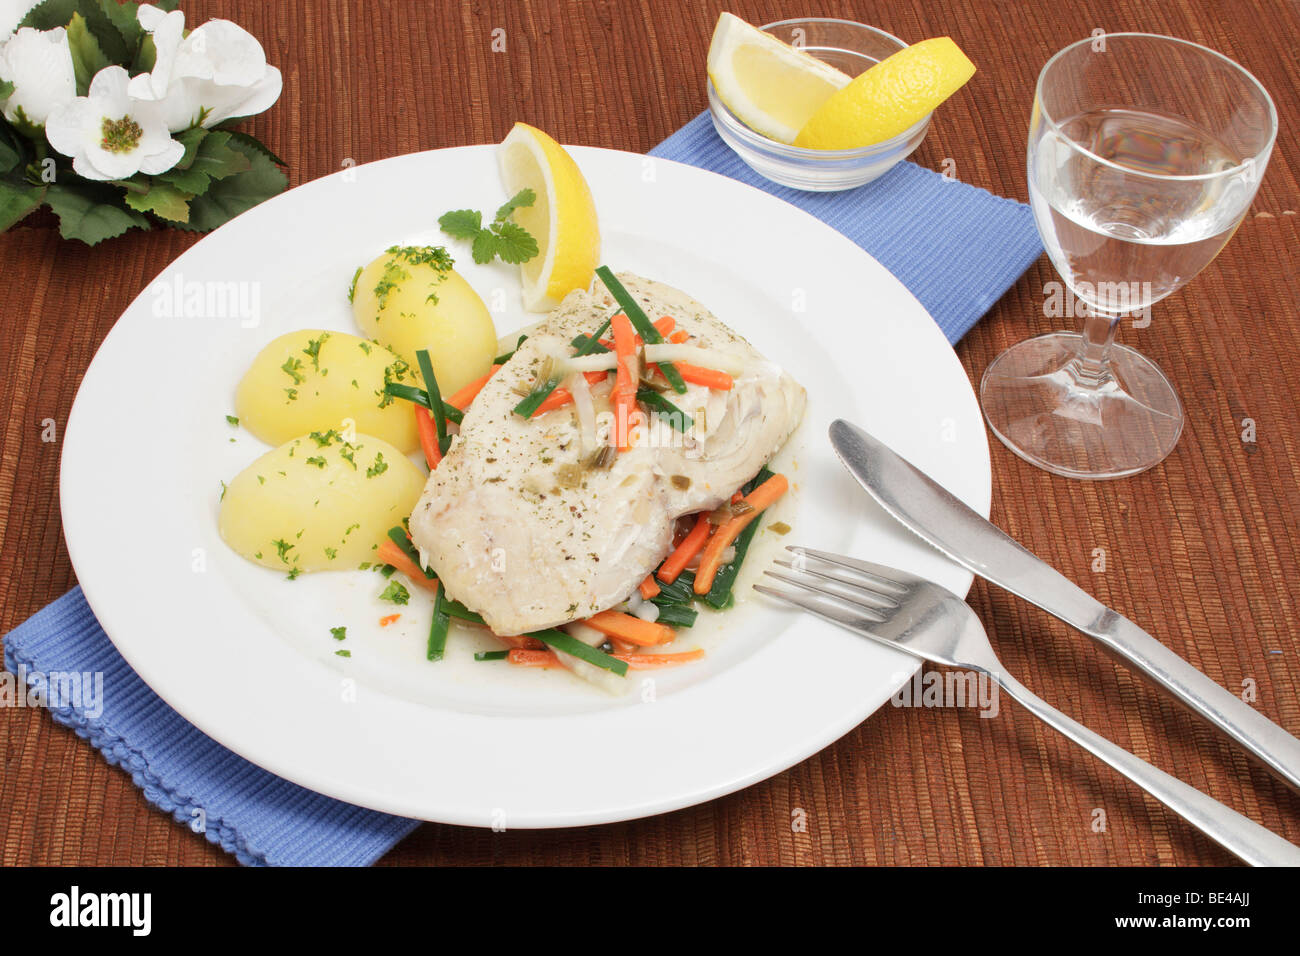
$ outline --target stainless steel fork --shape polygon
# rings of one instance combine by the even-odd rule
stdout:
[[[799,589],[793,592],[757,585],[756,590],[790,603],[852,631],[934,663],[987,674],[1016,701],[1060,733],[1086,749],[1243,860],[1253,865],[1300,866],[1300,848],[1178,779],[1145,762],[1047,704],[1003,669],[976,614],[963,600],[941,586],[893,568],[812,549],[789,547],[795,561],[776,561],[786,571],[766,570],[767,574]]]

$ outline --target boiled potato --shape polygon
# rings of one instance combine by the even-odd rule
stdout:
[[[496,350],[497,333],[485,304],[464,278],[452,269],[452,259],[442,247],[394,247],[366,266],[356,276],[351,293],[355,318],[363,333],[390,348],[409,363],[419,376],[415,352],[427,348],[441,393],[445,398],[488,372]]]
[[[256,357],[238,385],[235,401],[236,416],[257,438],[276,446],[296,436],[333,429],[343,432],[361,432],[382,439],[406,453],[418,448],[418,434],[409,402],[386,395],[383,388],[388,381],[420,386],[418,372],[390,350],[351,334],[309,328],[283,335],[269,343]]]
[[[426,476],[393,445],[371,435],[357,434],[355,443],[347,443],[335,433],[294,438],[260,457],[234,479],[223,494],[219,519],[219,533],[228,545],[248,559],[269,568],[290,572],[356,568],[360,563],[374,560],[374,547],[386,539],[388,530],[409,516],[422,491]]]

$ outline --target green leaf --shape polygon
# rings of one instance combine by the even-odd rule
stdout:
[[[110,64],[94,34],[90,30],[84,17],[79,13],[74,13],[67,27],[67,37],[74,68],[78,96],[86,96],[91,80],[97,72]]]
[[[4,123],[0,121],[0,176],[23,164],[25,152],[21,147],[19,140],[11,134],[8,128]]]
[[[233,120],[227,120],[217,127],[224,132],[229,133],[233,140],[255,149],[281,167],[287,168],[288,164],[257,139],[249,134],[238,130],[228,129]]]
[[[482,228],[481,213],[475,210],[464,209],[449,211],[439,218],[438,223],[441,230],[454,238],[461,239],[472,239],[476,237]]]
[[[129,72],[134,76],[143,73],[151,73],[156,65],[157,51],[151,34],[145,34],[132,64],[129,68]]]
[[[42,204],[45,198],[46,188],[15,184],[0,180],[0,232],[5,231],[17,223]]]
[[[473,260],[479,264],[485,264],[491,261],[497,253],[497,236],[488,229],[482,229],[475,235],[471,250]]]
[[[198,127],[180,133],[176,138],[186,146],[186,152],[176,166],[161,174],[157,178],[193,195],[200,195],[206,193],[212,181],[247,171],[251,168],[251,161],[242,153],[229,147],[230,134],[222,132],[211,132]]]
[[[60,220],[60,233],[64,238],[78,240],[93,246],[102,240],[117,236],[133,228],[148,228],[148,221],[144,215],[136,211],[122,208],[115,190],[86,183],[73,185],[56,184],[48,188],[45,198]]]
[[[99,5],[106,18],[112,25],[122,39],[127,54],[118,61],[125,63],[133,59],[138,53],[141,42],[146,34],[138,20],[138,4],[129,0],[122,2],[118,0],[99,0]]]
[[[0,79],[0,102],[6,101],[13,92],[15,87],[11,81]]]
[[[525,187],[498,209],[495,218],[496,222],[502,222],[518,208],[532,206],[536,199],[536,194],[531,188]]]
[[[187,222],[189,218],[189,202],[194,198],[194,194],[183,191],[167,183],[154,182],[148,190],[142,193],[128,192],[126,196],[126,203],[130,208],[140,212],[149,212],[161,218],[174,222]]]
[[[74,16],[80,16],[85,22],[89,32],[106,58],[106,63],[128,63],[134,53],[100,0],[46,0],[30,10],[19,26],[30,26],[40,30],[49,30],[60,26],[69,27]]]
[[[495,235],[496,254],[506,263],[518,264],[531,259],[539,254],[539,247],[536,239],[523,227],[511,221],[493,223],[492,230]]]
[[[284,191],[288,185],[287,177],[268,156],[255,148],[232,139],[230,147],[245,156],[251,164],[247,171],[213,182],[205,193],[191,200],[189,221],[179,227],[195,231],[210,231],[263,201]]]

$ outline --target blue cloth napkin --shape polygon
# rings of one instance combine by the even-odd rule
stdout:
[[[110,764],[121,766],[150,801],[182,824],[203,833],[247,865],[370,865],[419,825],[419,821],[396,817],[357,807],[304,789],[258,767],[221,746],[185,720],[152,691],[126,663],[98,623],[77,587],[46,607],[4,637],[4,666],[27,686],[66,687],[57,675],[102,674],[102,691],[96,694],[90,681],[82,681],[80,694],[46,693],[52,717],[98,748]]]
[[[801,191],[770,182],[752,170],[719,138],[706,111],[650,151],[651,155],[707,169],[757,187],[812,214],[861,246],[905,285],[927,309],[952,344],[959,340],[1041,254],[1042,247],[1029,207],[905,161],[874,182],[850,191],[822,193]]]
[[[102,673],[102,698],[47,701],[52,717],[95,745],[111,764],[123,766],[152,803],[250,865],[370,865],[418,826],[418,822],[359,808],[307,790],[263,770],[219,745],[173,711],[126,664],[94,617],[77,587],[4,637],[4,666],[28,685],[40,686],[53,673]],[[650,153],[704,168],[750,183],[812,213],[862,246],[905,284],[927,308],[952,343],[959,339],[1042,252],[1029,208],[905,162],[874,183],[846,193],[808,193],[777,186],[754,173],[717,137],[707,113],[700,115]]]

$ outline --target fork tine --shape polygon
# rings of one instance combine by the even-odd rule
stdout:
[[[764,574],[800,589],[838,601],[851,607],[874,623],[885,623],[893,613],[894,607],[881,607],[863,602],[859,596],[852,596],[827,589],[796,576],[788,575],[766,568]]]
[[[859,614],[832,600],[810,593],[794,594],[755,583],[754,590],[791,604],[834,624],[874,637],[868,629],[874,621],[863,619]]]
[[[774,564],[808,576],[814,577],[852,589],[850,597],[859,603],[884,609],[892,609],[898,607],[900,602],[895,596],[893,590],[887,591],[873,581],[867,581],[860,575],[851,577],[834,573],[833,570],[821,571],[806,567],[796,567],[792,562],[776,559]]]
[[[899,594],[905,593],[908,587],[923,583],[923,579],[895,568],[833,553],[797,546],[787,546],[787,550],[842,568],[867,576],[880,585],[896,588]]]

